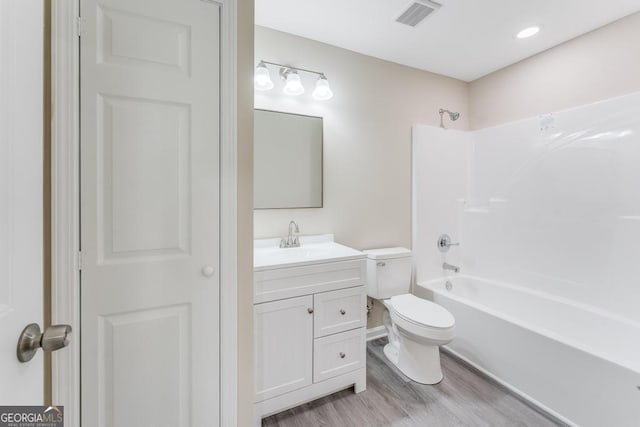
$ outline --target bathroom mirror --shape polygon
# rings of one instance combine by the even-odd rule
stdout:
[[[256,109],[254,117],[254,209],[321,208],[323,201],[322,191],[323,121],[322,117],[318,117]]]

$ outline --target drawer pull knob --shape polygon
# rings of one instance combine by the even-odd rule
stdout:
[[[340,313],[341,315],[345,315],[346,313],[347,312],[343,309],[340,309]]]
[[[314,311],[314,309],[312,308],[308,308],[307,310],[309,314],[312,314]]]
[[[340,358],[344,359],[346,355],[344,352],[340,352],[339,354]]]

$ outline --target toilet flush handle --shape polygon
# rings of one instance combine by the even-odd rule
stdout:
[[[377,262],[377,266],[381,267],[385,267],[386,265],[386,263],[381,261],[379,262]]]

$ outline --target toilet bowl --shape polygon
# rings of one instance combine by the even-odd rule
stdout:
[[[364,251],[367,255],[367,287],[369,296],[382,301],[385,305],[384,324],[390,341],[384,348],[384,354],[401,372],[414,381],[424,384],[437,384],[443,379],[440,361],[439,346],[447,344],[455,337],[455,319],[445,308],[427,300],[419,298],[409,293],[411,281],[411,251],[404,248],[385,248]]]
[[[411,379],[422,384],[438,384],[443,378],[440,360],[439,346],[447,344],[455,337],[455,321],[452,315],[444,308],[432,302],[422,299],[410,294],[403,294],[383,301],[386,308],[384,315],[384,324],[387,331],[389,342],[384,348],[384,354],[402,372]]]

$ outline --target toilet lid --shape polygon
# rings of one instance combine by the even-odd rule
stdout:
[[[452,314],[443,307],[430,301],[419,298],[411,294],[406,294],[402,295],[394,296],[389,300],[394,310],[401,317],[410,322],[426,326],[438,328],[449,328],[454,326],[455,320]]]

